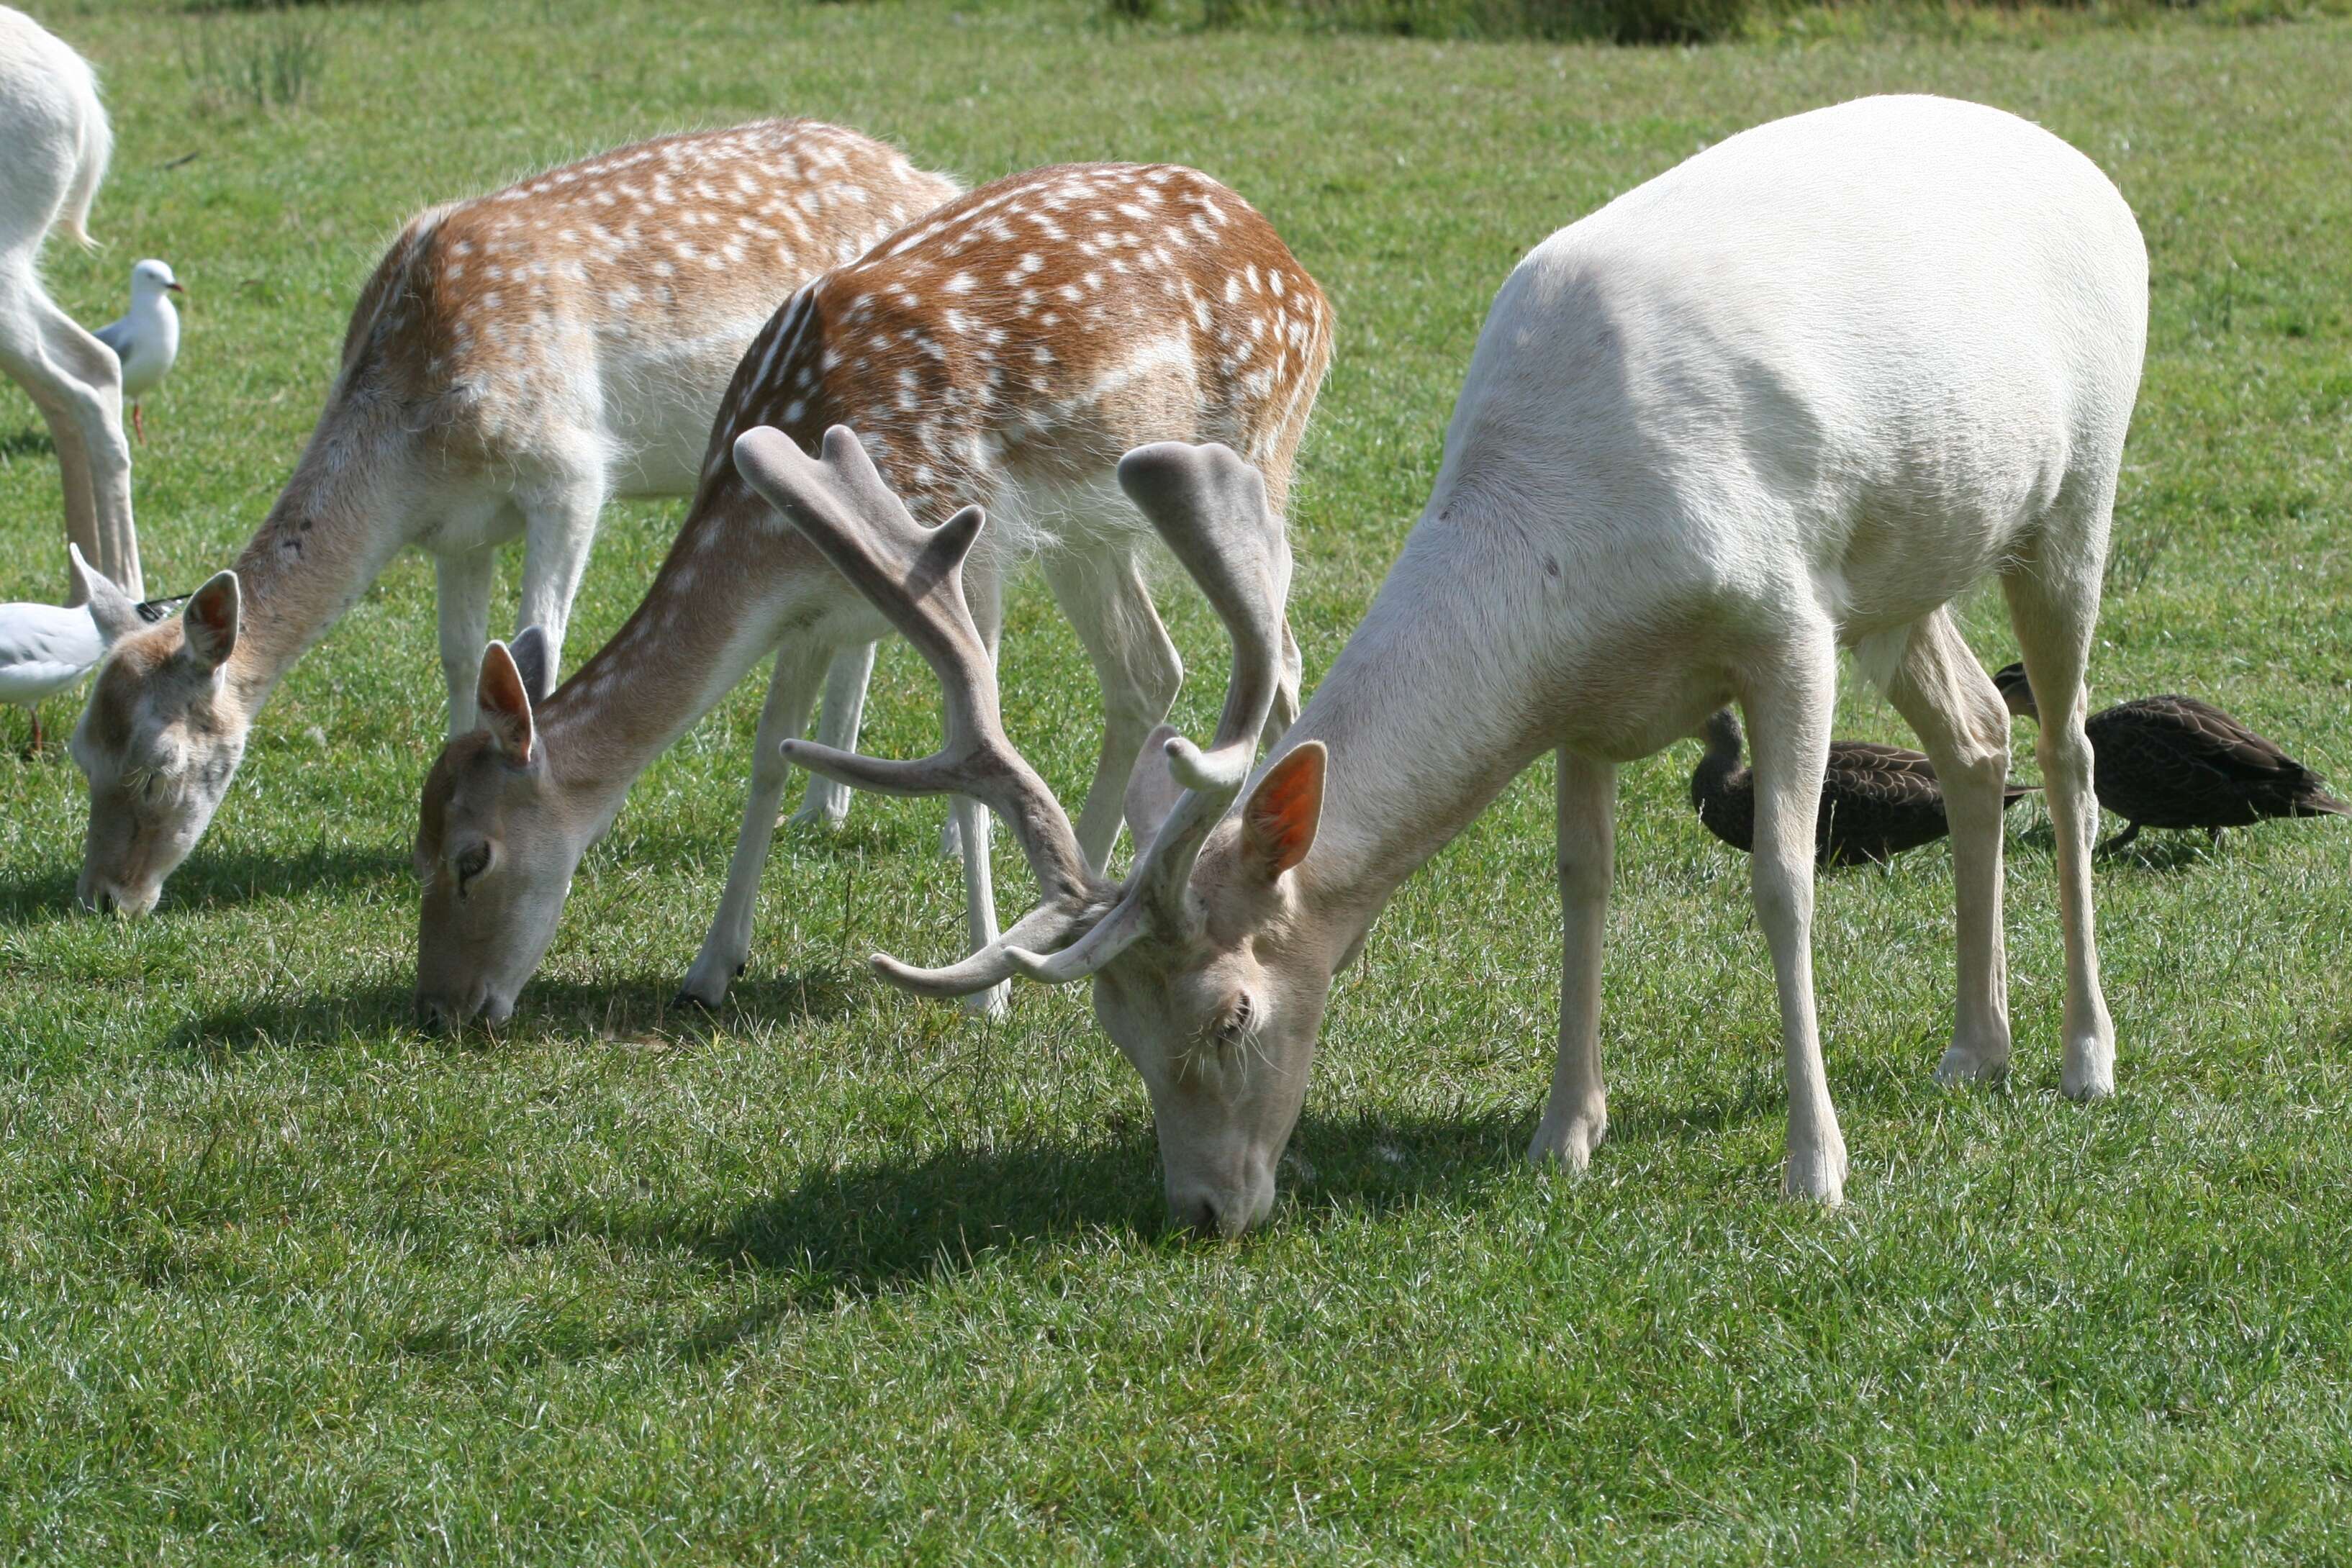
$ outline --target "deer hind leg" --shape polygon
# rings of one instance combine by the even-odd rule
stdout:
[[[525,544],[518,630],[537,624],[544,632],[548,653],[547,676],[551,687],[562,667],[561,656],[570,612],[590,555],[608,493],[599,467],[583,456],[570,475],[521,496]]]
[[[1954,857],[1958,986],[1954,1033],[1937,1073],[1946,1082],[1997,1079],[2006,1071],[2011,1053],[2002,912],[2003,798],[2009,767],[2009,716],[1996,688],[1959,637],[1947,607],[1918,622],[1887,689],[1889,698],[1919,737],[1943,789]]]
[[[1756,781],[1756,829],[1752,865],[1754,904],[1772,954],[1781,1015],[1789,1106],[1783,1194],[1833,1204],[1841,1202],[1847,1165],[1844,1145],[1826,1083],[1814,1002],[1811,946],[1815,829],[1834,707],[1836,673],[1834,639],[1826,626],[1804,630],[1754,673],[1742,697],[1751,736]]]
[[[130,494],[130,450],[122,430],[120,364],[113,353],[56,307],[26,267],[12,258],[0,267],[0,367],[25,388],[43,414],[58,457],[68,536],[98,570],[135,599],[144,597]]]
[[[1103,872],[1122,827],[1125,788],[1147,736],[1167,716],[1182,681],[1182,662],[1152,602],[1137,557],[1129,550],[1060,551],[1048,554],[1043,564],[1051,590],[1087,652],[1096,672],[1103,697],[1106,726],[1096,772],[1076,825],[1076,837],[1090,868]]]
[[[2100,983],[2091,878],[2092,849],[2098,827],[2092,747],[2084,729],[2089,706],[2084,677],[2097,612],[2114,482],[2111,475],[2097,485],[2092,501],[2069,510],[2064,500],[2045,526],[2034,556],[2010,570],[2002,579],[2011,618],[2041,715],[2037,752],[2054,833],[2066,974],[2061,1089],[2073,1099],[2099,1099],[2114,1093],[2114,1030]]]
[[[478,719],[476,698],[480,664],[488,636],[489,604],[496,561],[495,547],[484,546],[458,553],[436,555],[439,653],[447,693],[448,734],[453,738],[474,730]]]
[[[792,769],[782,752],[782,742],[803,734],[828,650],[809,638],[792,638],[778,651],[757,729],[750,790],[724,892],[706,938],[680,988],[678,1001],[716,1008],[748,960],[758,891],[775,827],[777,810]]]
[[[817,737],[822,745],[844,752],[855,751],[878,644],[871,643],[840,648],[835,654],[825,678]],[[791,821],[796,825],[805,825],[837,831],[847,816],[855,791],[839,782],[810,774],[802,804]]]
[[[1612,867],[1616,777],[1613,766],[1587,760],[1563,749],[1557,758],[1558,876],[1563,924],[1562,968],[1558,1049],[1550,1093],[1528,1155],[1539,1166],[1555,1160],[1572,1172],[1583,1172],[1606,1133],[1606,1098],[1598,1036],[1603,941]]]

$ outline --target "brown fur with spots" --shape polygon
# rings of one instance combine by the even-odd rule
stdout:
[[[1109,723],[1077,836],[1094,858],[1108,856],[1134,752],[1167,711],[1181,670],[1141,580],[1148,528],[1110,482],[1122,453],[1158,441],[1223,442],[1260,469],[1276,515],[1285,509],[1294,458],[1331,354],[1333,319],[1320,290],[1261,214],[1208,175],[1171,165],[1087,164],[1041,169],[1004,178],[939,208],[796,294],[747,351],[726,396],[695,502],[652,588],[619,633],[534,714],[543,756],[529,768],[478,753],[463,778],[436,774],[451,803],[428,807],[419,860],[436,864],[425,893],[419,997],[429,1011],[458,1019],[509,1008],[553,929],[551,912],[458,893],[454,864],[527,800],[535,835],[564,841],[562,867],[528,868],[529,881],[559,905],[576,859],[605,827],[635,778],[768,651],[782,645],[755,758],[753,794],[725,900],[686,988],[715,1002],[747,947],[751,904],[782,782],[773,743],[803,727],[827,652],[878,636],[882,621],[734,471],[734,439],[749,428],[773,423],[811,451],[831,423],[853,426],[913,516],[933,525],[969,501],[987,506],[991,520],[975,557],[976,597],[990,603],[1007,559],[1034,550],[1102,677]],[[984,921],[984,876],[967,883],[975,935]],[[1296,644],[1276,728],[1296,711]]]
[[[179,621],[129,638],[94,685],[87,758],[93,812],[80,893],[86,905],[143,910],[210,821],[254,716],[286,670],[344,613],[399,549],[414,544],[436,555],[443,573],[442,649],[454,733],[472,727],[475,669],[486,632],[492,548],[519,532],[527,535],[522,620],[550,627],[552,661],[601,506],[614,495],[684,495],[695,486],[713,414],[742,350],[788,293],[958,190],[880,141],[814,120],[781,120],[666,137],[594,155],[484,196],[429,210],[408,222],[360,293],[325,411],[286,488],[236,563],[206,589],[236,596],[241,612],[233,646],[217,671],[185,672]],[[163,796],[123,791],[121,779],[150,779],[178,769],[219,782]],[[180,744],[199,709],[205,741]],[[175,846],[142,854],[110,847],[134,842]]]

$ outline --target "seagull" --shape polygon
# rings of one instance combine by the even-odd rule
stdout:
[[[157,386],[172,370],[179,345],[180,323],[170,294],[186,294],[168,263],[152,258],[138,262],[131,272],[131,303],[127,316],[97,330],[95,335],[115,352],[121,364],[122,394],[131,406],[134,433],[143,441],[139,399]]]
[[[0,702],[27,708],[32,723],[32,754],[38,756],[44,744],[37,704],[49,696],[75,686],[98,664],[113,641],[124,632],[162,620],[182,599],[157,600],[135,604],[114,585],[87,566],[77,547],[68,546],[76,581],[89,601],[69,609],[35,601],[0,604]]]

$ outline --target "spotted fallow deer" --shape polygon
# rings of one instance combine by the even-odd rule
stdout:
[[[1087,865],[1103,866],[1120,827],[1119,794],[1138,748],[1171,704],[1182,669],[1144,583],[1148,528],[1112,482],[1119,455],[1148,440],[1223,441],[1259,464],[1279,517],[1296,452],[1330,355],[1331,317],[1320,292],[1263,216],[1223,185],[1184,167],[1098,164],[1047,168],[1002,179],[941,208],[795,295],[745,356],[712,443],[703,486],[648,595],[616,636],[544,703],[536,700],[537,635],[490,649],[482,667],[482,730],[450,744],[425,781],[416,855],[423,884],[417,1000],[444,1022],[507,1015],[548,945],[578,859],[614,818],[631,782],[772,648],[779,653],[759,727],[750,799],[719,910],[683,988],[688,998],[716,1003],[747,957],[758,882],[787,773],[778,745],[803,730],[817,675],[835,650],[871,643],[887,624],[734,470],[734,437],[766,423],[813,447],[830,425],[854,421],[875,462],[916,510],[944,518],[963,497],[984,497],[999,521],[970,574],[983,643],[994,649],[1004,569],[1033,553],[1097,672],[1107,716],[1100,758],[1074,841]],[[967,800],[955,807],[973,944],[994,939],[984,816]],[[1278,723],[1295,714],[1298,661],[1293,645],[1283,660]]]
[[[98,681],[72,748],[89,781],[90,816],[79,897],[87,907],[143,913],[205,829],[233,777],[256,714],[290,665],[348,610],[400,549],[414,545],[435,556],[451,735],[470,731],[498,544],[523,536],[520,623],[542,628],[551,674],[603,507],[613,496],[681,496],[694,489],[721,398],[745,348],[793,290],[959,192],[948,178],[917,170],[897,150],[849,130],[810,120],[781,120],[651,140],[550,171],[491,194],[427,211],[406,225],[361,293],[326,409],[287,487],[235,565],[202,586],[179,619],[121,643]],[[827,691],[826,731],[853,736],[871,653],[846,653]]]
[[[1729,699],[1746,709],[1757,752],[1756,904],[1778,979],[1789,1091],[1786,1193],[1837,1203],[1848,1168],[1817,1038],[1810,957],[1813,831],[1843,643],[1920,734],[1948,794],[1958,924],[1958,1001],[1944,1078],[1999,1075],[2011,1060],[2000,898],[2008,727],[1999,694],[1954,632],[1950,601],[1987,574],[1999,577],[2045,716],[2041,755],[2054,821],[2066,970],[2062,1090],[2082,1099],[2113,1092],[2113,1030],[2099,983],[2088,869],[2095,819],[2084,681],[2117,473],[2143,356],[2147,267],[2136,221],[2114,186],[2082,154],[2019,118],[1950,99],[1862,99],[1733,136],[1538,246],[1504,285],[1479,340],[1428,505],[1367,616],[1280,745],[1249,768],[1275,669],[1267,628],[1282,560],[1254,484],[1229,454],[1163,448],[1130,455],[1120,478],[1172,538],[1224,538],[1213,577],[1181,549],[1232,625],[1237,667],[1214,747],[1204,757],[1176,737],[1147,749],[1128,794],[1132,831],[1150,845],[1122,888],[1097,878],[1056,805],[997,727],[994,687],[962,609],[955,567],[979,526],[971,513],[926,536],[835,443],[818,465],[768,432],[738,443],[741,468],[922,650],[949,691],[948,747],[926,763],[885,764],[794,741],[791,759],[865,789],[972,794],[1006,817],[1036,869],[1045,899],[992,946],[940,972],[875,961],[909,990],[954,996],[1022,973],[1052,984],[1092,977],[1097,1015],[1147,1083],[1176,1219],[1232,1235],[1268,1214],[1276,1160],[1297,1120],[1330,988],[1391,894],[1544,750],[1556,751],[1563,977],[1557,1068],[1530,1156],[1585,1168],[1607,1125],[1596,1028],[1617,766],[1685,735]]]
[[[27,391],[47,423],[58,461],[68,538],[99,570],[135,601],[143,595],[131,504],[130,452],[122,428],[121,366],[112,351],[58,308],[41,285],[37,264],[42,241],[53,228],[89,246],[88,214],[110,161],[113,135],[90,67],[74,49],[18,10],[0,6],[0,368]],[[81,603],[79,576],[68,602]]]

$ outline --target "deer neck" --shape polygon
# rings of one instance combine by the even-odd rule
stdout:
[[[536,716],[550,769],[577,818],[601,835],[636,778],[730,691],[759,661],[796,629],[814,632],[817,622],[853,598],[805,538],[730,475],[714,500],[696,504],[643,601],[614,636],[546,700]]]
[[[1368,613],[1285,738],[1281,749],[1318,738],[1329,752],[1324,805],[1314,849],[1298,868],[1298,891],[1309,918],[1328,927],[1336,952],[1352,948],[1401,883],[1466,827],[1556,737],[1541,624],[1499,603],[1496,562],[1465,530],[1423,521]]]
[[[391,419],[353,413],[341,402],[321,421],[283,492],[235,564],[240,589],[240,623],[228,684],[250,719],[290,666],[345,614],[409,539],[416,512],[416,471],[409,440]]]

